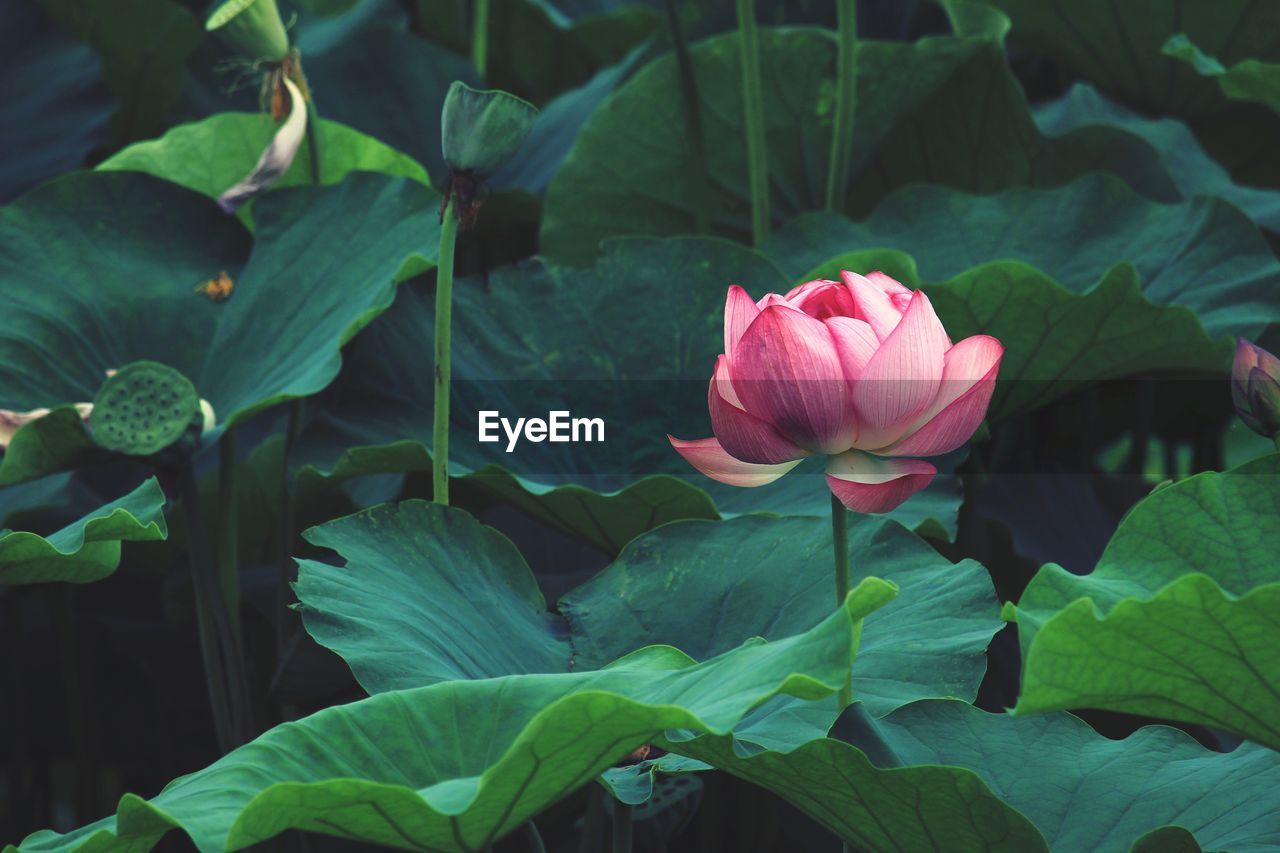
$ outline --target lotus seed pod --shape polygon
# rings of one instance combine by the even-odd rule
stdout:
[[[442,149],[444,159],[452,171],[466,173],[474,180],[483,181],[493,174],[518,151],[530,133],[537,115],[536,107],[515,96],[498,90],[478,91],[456,80],[448,90],[442,113]]]
[[[289,40],[275,0],[227,0],[214,9],[206,21],[206,30],[214,33],[238,53],[250,59],[277,62],[284,60],[289,53]]]
[[[140,361],[124,366],[104,382],[95,398],[90,423],[93,437],[98,444],[108,449],[129,455],[148,456],[165,449],[183,436],[200,410],[199,398],[192,383],[177,370],[156,362]]]

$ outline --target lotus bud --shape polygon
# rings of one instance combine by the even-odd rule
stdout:
[[[1242,338],[1238,338],[1231,380],[1233,402],[1238,416],[1253,431],[1265,437],[1275,439],[1280,435],[1280,358]]]
[[[478,196],[482,184],[521,148],[533,126],[538,111],[531,104],[511,94],[497,90],[479,91],[455,80],[448,91],[442,111],[442,153],[450,172],[444,205],[452,201],[456,206],[459,219],[464,229],[471,225],[479,205]]]
[[[227,0],[215,8],[206,21],[205,29],[214,33],[238,53],[253,61],[283,62],[289,52],[289,40],[275,0]]]
[[[847,508],[864,513],[888,512],[928,485],[937,471],[931,463],[911,457],[948,454],[967,442],[983,422],[995,385],[1004,346],[992,336],[977,335],[952,343],[924,291],[913,291],[883,273],[857,274],[844,271],[841,281],[816,280],[800,285],[784,295],[772,293],[756,302],[738,285],[728,289],[724,319],[724,353],[717,358],[707,395],[713,437],[693,441],[669,437],[672,446],[695,468],[714,480],[741,487],[761,486],[778,479],[810,455],[826,456],[827,487]]]

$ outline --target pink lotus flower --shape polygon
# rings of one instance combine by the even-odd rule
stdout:
[[[673,447],[699,471],[720,482],[743,487],[761,486],[776,480],[809,455],[827,455],[826,479],[829,487],[845,506],[858,512],[887,512],[930,483],[937,470],[931,463],[908,457],[943,455],[965,444],[985,417],[1004,347],[993,337],[978,334],[953,345],[923,291],[912,291],[881,272],[861,275],[843,271],[842,282],[818,280],[799,285],[784,296],[772,293],[755,303],[739,285],[729,288],[725,310],[724,353],[718,357],[707,395],[714,437],[688,441],[668,436]]]

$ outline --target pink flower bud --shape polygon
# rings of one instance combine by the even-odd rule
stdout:
[[[1280,358],[1244,339],[1239,337],[1233,364],[1231,385],[1233,401],[1238,416],[1250,429],[1267,438],[1275,438],[1280,432]]]
[[[944,455],[965,443],[984,419],[1004,349],[996,339],[982,334],[952,344],[924,292],[912,291],[879,271],[865,276],[844,272],[840,282],[821,280],[804,283],[784,295],[769,294],[755,303],[740,286],[730,286],[725,310],[724,353],[717,360],[707,396],[714,437],[695,441],[669,440],[696,469],[721,482],[743,486],[761,486],[782,476],[807,455],[828,455],[827,484],[847,507],[862,512],[888,512],[928,484],[937,470],[927,462],[899,457]]]

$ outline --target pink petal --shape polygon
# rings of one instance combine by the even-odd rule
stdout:
[[[865,367],[880,345],[875,333],[867,322],[849,317],[831,317],[824,321],[835,343],[842,365],[846,379],[851,382],[855,381],[862,373]]]
[[[893,510],[915,493],[928,486],[936,473],[936,468],[928,462],[914,459],[890,459],[876,457],[854,450],[830,457],[826,470],[827,482],[832,492],[847,508],[864,513],[881,513]]]
[[[794,444],[813,452],[834,453],[848,449],[853,438],[854,416],[850,391],[835,344],[824,323],[792,308],[773,306],[765,308],[740,339],[731,365],[733,387],[747,412],[771,424]]]
[[[946,334],[927,297],[922,291],[916,291],[900,323],[882,343],[854,385],[853,396],[859,424],[857,447],[868,449],[884,447],[904,434],[928,408],[938,395],[948,343]]]
[[[717,481],[740,487],[755,487],[765,485],[781,477],[798,464],[800,460],[782,464],[764,465],[742,462],[728,454],[714,437],[698,440],[686,441],[667,435],[671,445],[694,467],[703,474]]]
[[[853,296],[856,308],[853,316],[869,323],[878,338],[883,341],[890,335],[903,317],[903,311],[896,307],[889,295],[868,279],[855,273],[843,271],[842,276],[845,285]]]
[[[729,357],[723,354],[718,357],[713,371],[712,386],[721,398],[731,405],[739,409],[744,408],[733,387],[729,367],[730,362]]]
[[[840,283],[827,280],[815,280],[798,286],[789,291],[786,297],[787,304],[817,319],[823,320],[836,316],[853,316],[857,306],[849,290]]]
[[[793,461],[809,454],[784,437],[769,423],[745,412],[737,401],[730,381],[728,359],[722,354],[718,359],[715,372],[709,386],[708,403],[713,431],[723,449],[738,460],[758,464],[775,464]]]
[[[910,302],[912,294],[911,290],[886,274],[880,271],[871,271],[864,277],[888,296],[892,303],[900,312],[905,312]]]
[[[1234,405],[1241,413],[1250,410],[1248,386],[1251,372],[1256,368],[1275,378],[1280,379],[1280,361],[1275,355],[1240,336],[1237,340],[1231,375],[1232,379],[1231,386]]]
[[[1003,348],[999,341],[987,335],[978,335],[963,340],[946,352],[942,380],[938,395],[928,411],[905,437],[882,451],[888,455],[930,456],[951,452],[968,440],[979,425],[986,413],[995,385]]]
[[[724,353],[732,358],[736,345],[742,334],[759,313],[759,309],[743,288],[732,284],[728,290],[724,315]]]

